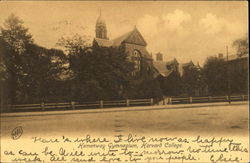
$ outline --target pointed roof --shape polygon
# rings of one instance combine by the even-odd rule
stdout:
[[[104,18],[102,16],[101,10],[100,8],[100,13],[98,18],[96,22],[96,26],[101,25],[106,25]]]
[[[113,42],[113,46],[120,46],[123,41],[127,38],[128,38],[128,36],[134,31],[129,31],[131,32],[128,32],[121,36],[114,39]]]
[[[161,61],[154,61],[153,64],[154,68],[156,69],[158,73],[164,77],[167,77],[175,70],[171,69],[167,69],[167,62]]]
[[[190,60],[189,62],[183,63],[179,65],[179,71],[181,76],[183,76],[184,72],[186,68],[194,67],[201,68],[197,66],[192,62],[194,61]]]
[[[141,34],[136,27],[133,30],[113,40],[113,46],[119,46],[123,43],[129,43],[145,46],[147,45],[146,41],[144,39]]]
[[[97,38],[93,39],[98,43],[99,46],[119,46],[123,43],[128,43],[140,45],[145,46],[147,45],[146,41],[144,39],[141,34],[137,29],[136,26],[132,31],[128,32],[121,36],[116,38],[113,40],[109,40]]]
[[[181,64],[180,66],[184,67],[189,66],[195,66],[192,60],[189,61],[189,62]]]
[[[98,46],[108,47],[112,46],[117,47],[124,43],[129,43],[144,46],[148,45],[144,39],[141,34],[136,27],[133,30],[113,40],[102,39],[98,38],[94,38],[94,42],[98,44]],[[140,50],[142,54],[144,54],[146,58],[152,60],[152,56],[150,55],[146,49],[143,48]]]

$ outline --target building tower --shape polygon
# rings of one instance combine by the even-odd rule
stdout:
[[[96,38],[104,39],[108,39],[107,34],[107,30],[105,20],[103,19],[101,11],[100,10],[100,14],[96,22],[96,31],[95,29],[96,34]]]
[[[163,54],[159,52],[159,53],[156,54],[156,61],[163,61]]]

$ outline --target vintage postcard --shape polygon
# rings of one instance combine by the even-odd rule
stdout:
[[[186,163],[249,163],[249,72],[248,5],[246,1],[10,1],[0,0],[0,49],[1,127],[0,162],[8,163],[23,162],[60,162],[64,163],[79,162],[97,162]]]

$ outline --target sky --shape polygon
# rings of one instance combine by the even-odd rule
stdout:
[[[132,30],[136,26],[143,36],[147,43],[147,50],[152,53],[154,58],[156,53],[161,52],[164,56],[165,61],[171,60],[175,58],[181,63],[187,62],[191,60],[195,63],[199,62],[202,66],[208,56],[218,55],[218,53],[226,53],[226,46],[229,46],[229,54],[234,54],[235,50],[231,46],[233,41],[246,36],[248,31],[248,15],[247,2],[241,1],[195,1],[191,2],[185,1],[180,2],[176,1],[82,1],[0,1],[0,26],[2,26],[5,19],[12,13],[18,16],[24,21],[24,25],[29,28],[29,31],[33,36],[35,43],[48,48],[61,48],[55,45],[61,36],[70,36],[75,34],[86,35],[93,39],[95,35],[95,24],[101,8],[102,15],[106,22],[109,38],[113,39],[123,34]]]

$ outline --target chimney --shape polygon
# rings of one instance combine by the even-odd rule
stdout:
[[[223,53],[219,53],[218,56],[218,58],[222,59],[223,57]]]
[[[159,53],[157,53],[156,56],[156,61],[163,61],[163,54]]]

